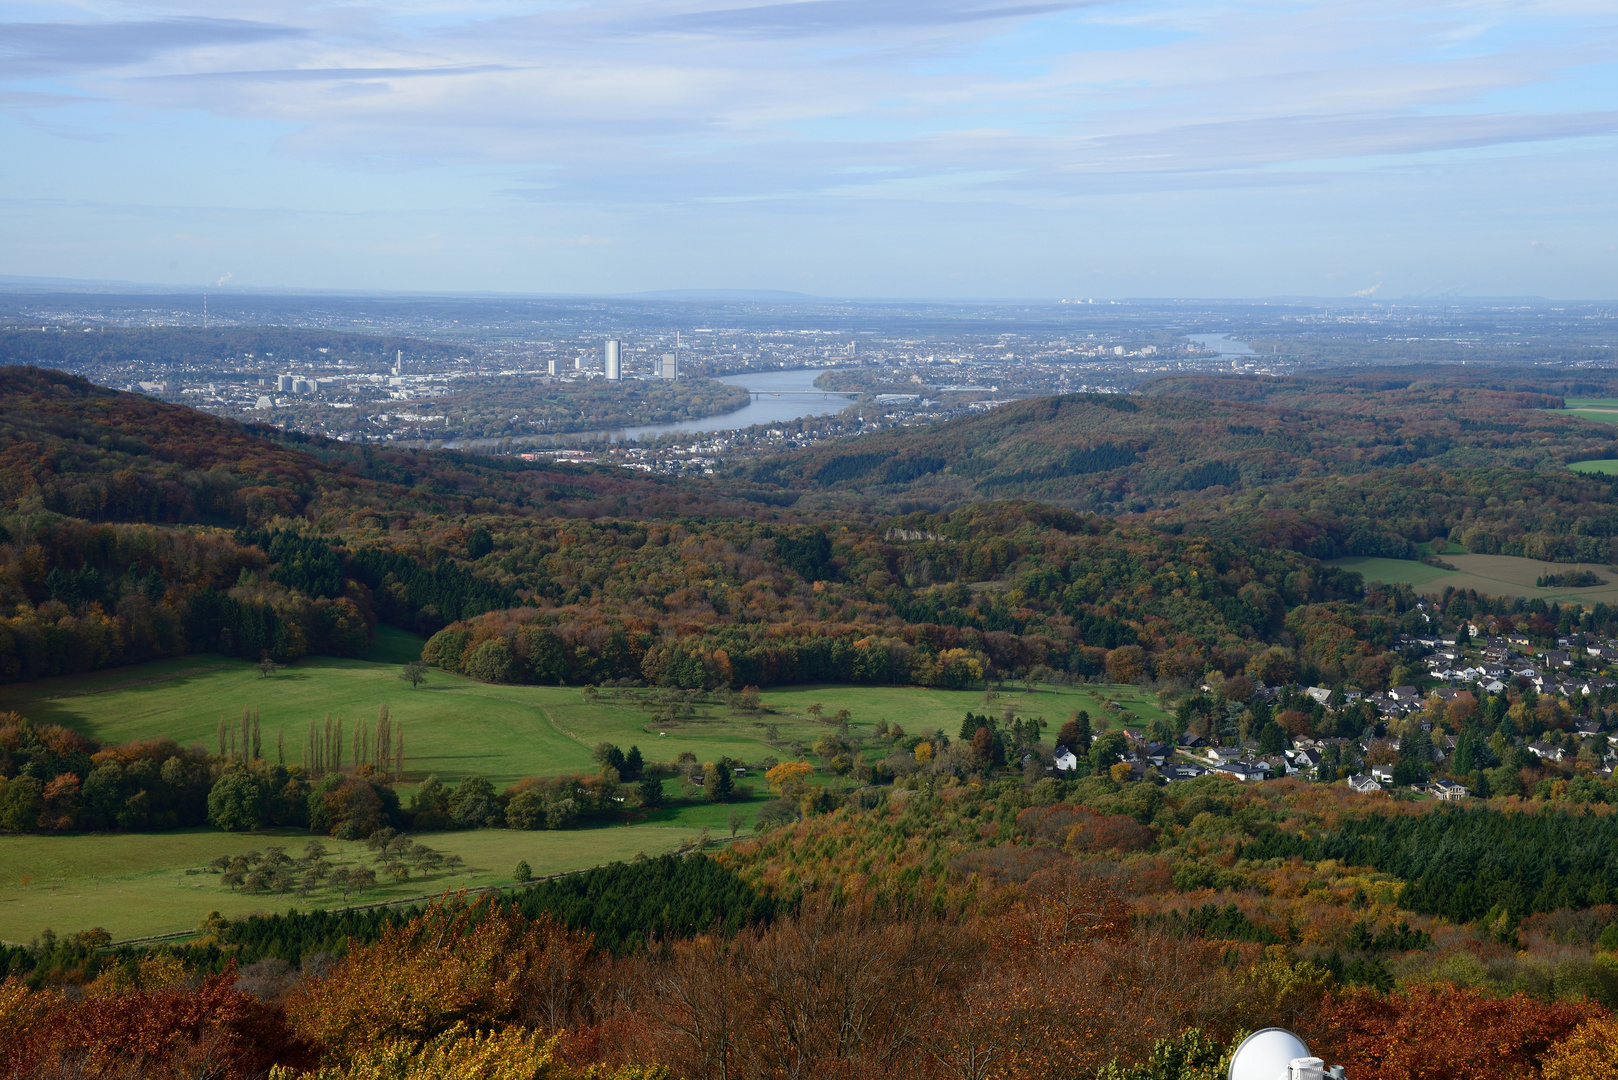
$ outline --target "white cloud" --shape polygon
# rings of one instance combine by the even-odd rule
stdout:
[[[1385,213],[1403,174],[1608,144],[1618,131],[1618,15],[1610,3],[1402,2],[1398,0],[1122,0],[546,0],[284,0],[94,0],[23,7],[0,0],[0,110],[81,138],[116,136],[144,122],[200,147],[222,129],[273,133],[277,168],[303,183],[282,186],[311,206],[334,175],[382,177],[409,216],[509,208],[654,215],[745,205],[810,221],[899,203],[983,215],[991,205],[1054,214],[1111,198],[1201,196],[1215,212],[1242,191],[1320,200],[1365,199],[1353,214]],[[535,236],[617,236],[626,249],[636,232],[616,217],[532,225]],[[172,145],[136,150],[132,140],[107,153],[152,157],[110,161],[160,171]],[[79,197],[124,198],[127,191],[90,192],[78,173]],[[192,150],[222,175],[229,167]]]

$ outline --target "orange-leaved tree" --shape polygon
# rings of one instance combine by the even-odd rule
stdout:
[[[1363,987],[1346,990],[1325,1002],[1323,1038],[1311,1048],[1325,1059],[1345,1065],[1348,1075],[1357,1080],[1505,1080],[1538,1078],[1540,1064],[1551,1047],[1568,1039],[1581,1024],[1606,1014],[1599,1007],[1589,1003],[1543,1002],[1521,993],[1499,998],[1477,988],[1437,982],[1386,995]]]
[[[302,1063],[307,1053],[277,1010],[233,989],[235,970],[206,979],[200,987],[172,987],[160,990],[97,994],[74,1002],[50,990],[30,994],[16,981],[6,983],[0,994],[0,1072],[13,1076],[137,1076],[162,1080],[201,1076],[238,1080],[262,1076],[274,1063]]]
[[[308,981],[287,1000],[288,1015],[298,1032],[321,1047],[329,1062],[346,1062],[363,1049],[389,1042],[424,1042],[463,1023],[479,1029],[520,1020],[555,1031],[580,1009],[594,952],[590,935],[561,925],[546,914],[532,921],[486,898],[470,903],[457,898],[435,903],[407,923],[389,929],[375,944],[354,948],[325,978]]]

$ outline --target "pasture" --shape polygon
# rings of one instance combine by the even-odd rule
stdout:
[[[1439,594],[1444,588],[1471,589],[1487,595],[1538,598],[1561,602],[1618,603],[1618,573],[1596,564],[1549,564],[1536,560],[1511,556],[1449,553],[1440,557],[1457,568],[1451,571],[1413,561],[1355,557],[1332,560],[1330,564],[1362,573],[1367,581],[1408,582],[1420,593]],[[1539,588],[1533,583],[1541,574],[1565,572],[1591,570],[1608,584],[1587,588]]]
[[[198,872],[212,859],[280,845],[295,858],[311,838],[307,833],[284,829],[243,835],[196,828],[165,833],[61,836],[0,836],[0,940],[24,943],[50,928],[64,935],[100,925],[117,940],[192,930],[213,910],[234,918],[253,912],[342,906],[342,894],[328,886],[301,900],[297,894],[253,894],[225,887],[219,874]],[[422,834],[417,839],[444,854],[460,855],[464,866],[395,882],[379,869],[377,885],[347,902],[362,903],[510,883],[516,862],[526,860],[536,876],[574,870],[632,858],[638,851],[654,856],[674,849],[696,829],[668,824],[639,824],[589,829],[530,832],[500,829]],[[363,843],[321,838],[334,867],[374,866],[374,859]]]
[[[1604,475],[1613,475],[1618,474],[1618,459],[1594,459],[1569,463],[1567,467],[1572,471],[1589,474]]]
[[[1576,398],[1566,398],[1564,402],[1566,411],[1588,420],[1609,424],[1618,423],[1618,399]]]
[[[872,729],[883,720],[916,735],[938,729],[954,740],[966,711],[1044,717],[1047,745],[1070,713],[1087,708],[1100,728],[1143,722],[1163,715],[1152,694],[1137,686],[1023,686],[968,690],[903,687],[807,686],[766,690],[759,712],[742,711],[719,695],[650,689],[486,685],[435,670],[419,689],[402,682],[398,663],[309,657],[264,678],[253,664],[214,655],[198,655],[84,675],[0,688],[0,707],[39,721],[65,725],[109,745],[159,735],[215,750],[218,721],[237,722],[244,707],[258,710],[267,758],[275,759],[277,733],[284,733],[286,763],[299,764],[306,726],[332,712],[348,725],[373,720],[384,702],[405,736],[405,798],[430,773],[452,783],[476,773],[502,787],[525,776],[595,771],[591,749],[601,741],[640,746],[648,761],[672,761],[688,750],[702,763],[726,755],[752,763],[810,755],[813,741],[833,730],[838,710],[849,710],[850,733],[875,754],[883,751]],[[311,837],[288,829],[238,835],[196,828],[165,833],[51,836],[0,836],[0,940],[27,941],[48,927],[65,934],[101,925],[117,939],[189,930],[212,910],[233,916],[261,910],[340,905],[342,897],[328,888],[309,896],[235,893],[201,868],[214,858],[279,845],[295,857]],[[487,830],[419,834],[416,840],[465,860],[464,867],[399,882],[384,880],[350,903],[507,883],[519,858],[540,875],[671,850],[706,827],[714,838],[751,828],[759,808],[771,796],[757,772],[740,783],[738,802],[709,805],[683,776],[663,782],[670,806],[632,814],[632,823],[554,832]],[[323,838],[337,866],[370,859],[362,845]],[[409,641],[391,643],[394,658],[410,655]]]
[[[988,699],[985,691],[905,687],[812,686],[771,689],[763,694],[763,712],[739,712],[714,696],[653,690],[491,685],[434,670],[417,689],[400,680],[396,665],[335,658],[309,658],[263,678],[252,664],[215,655],[197,655],[78,676],[0,687],[0,710],[14,710],[35,721],[62,724],[109,745],[160,735],[215,750],[218,722],[237,723],[244,707],[258,710],[267,756],[273,758],[278,736],[284,738],[286,764],[299,764],[306,727],[332,713],[352,735],[356,721],[373,722],[382,703],[405,734],[405,792],[432,773],[451,783],[467,775],[483,775],[500,787],[527,776],[595,771],[591,749],[601,741],[640,746],[648,761],[672,761],[685,750],[708,762],[723,754],[746,761],[794,756],[826,732],[837,710],[848,709],[852,733],[867,735],[880,720],[901,724],[911,734],[936,728],[955,738],[965,711],[1043,716],[1052,731],[1076,709],[1088,709],[1099,721],[1122,712],[1102,707],[1109,699],[1143,721],[1162,715],[1151,695],[1134,686],[1025,687],[1011,683]],[[809,710],[813,704],[822,705],[819,720]]]

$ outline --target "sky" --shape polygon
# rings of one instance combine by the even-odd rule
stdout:
[[[1618,298],[1618,2],[1095,2],[1059,0],[318,0],[0,2],[0,275],[129,281],[183,287],[611,294],[673,289],[770,289],[837,297],[1050,298],[1322,296]]]

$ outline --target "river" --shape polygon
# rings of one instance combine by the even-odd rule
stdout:
[[[813,386],[814,380],[826,369],[796,369],[784,371],[753,372],[719,377],[718,382],[749,388],[755,395],[749,404],[733,411],[693,420],[615,429],[510,438],[457,439],[443,442],[444,449],[457,449],[496,446],[509,441],[517,444],[595,442],[605,439],[615,442],[657,437],[665,434],[728,431],[811,416],[838,412],[850,405],[854,395],[822,392]]]
[[[1214,351],[1223,356],[1243,356],[1256,355],[1253,349],[1246,343],[1234,340],[1224,334],[1203,334],[1201,335],[1187,335],[1188,340],[1196,342],[1206,349]]]
[[[812,383],[825,369],[796,369],[784,371],[753,372],[718,377],[718,382],[748,388],[755,394],[749,404],[737,410],[704,418],[663,424],[637,426],[610,432],[592,432],[582,438],[610,437],[613,442],[642,439],[683,432],[709,432],[737,430],[760,424],[767,424],[838,412],[852,404],[852,395],[825,393],[817,390]]]

